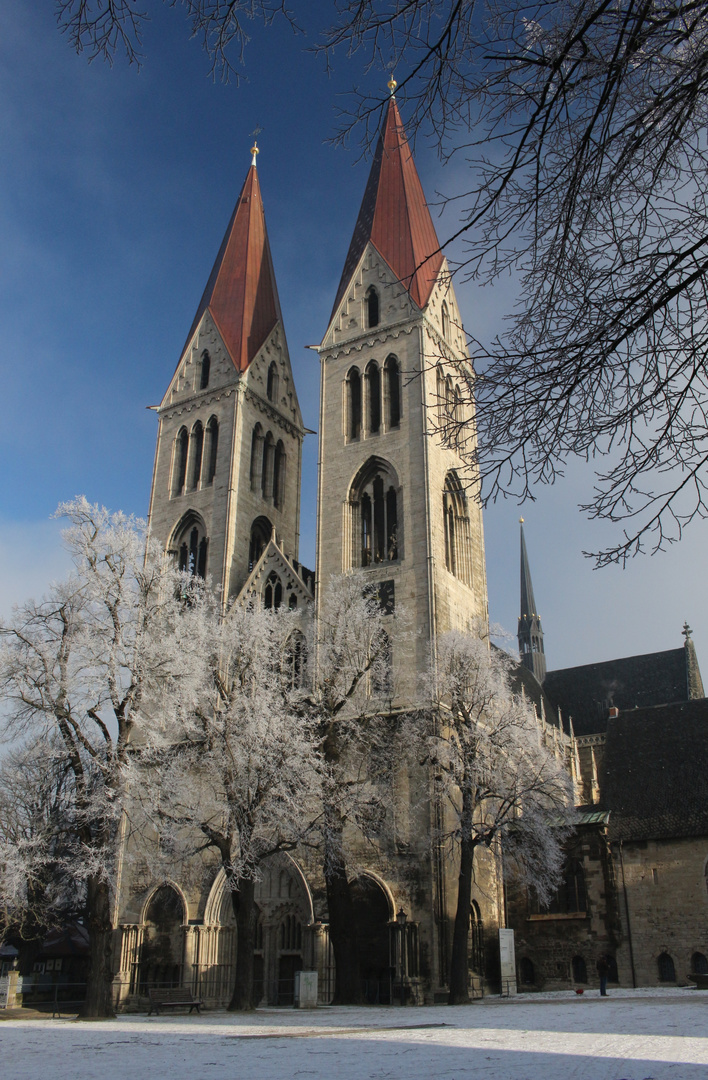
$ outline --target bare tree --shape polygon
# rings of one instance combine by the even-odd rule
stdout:
[[[334,1004],[356,1004],[361,1000],[362,986],[359,969],[356,920],[347,861],[345,830],[347,824],[366,835],[380,815],[379,796],[369,782],[368,765],[372,755],[381,757],[387,753],[388,731],[381,719],[389,712],[394,692],[391,648],[392,614],[387,615],[377,589],[365,573],[356,572],[335,576],[323,584],[316,617],[311,626],[309,688],[302,696],[301,706],[318,737],[325,768],[323,791],[322,849],[330,934],[336,969]]]
[[[666,4],[639,0],[492,0],[483,8],[472,0],[344,0],[326,39],[328,49],[361,50],[367,62],[395,68],[410,127],[434,134],[443,155],[464,157],[471,168],[469,183],[444,200],[460,211],[443,240],[464,239],[458,274],[486,285],[510,274],[519,292],[503,333],[493,342],[470,341],[479,376],[461,368],[458,379],[477,400],[480,430],[479,448],[467,439],[470,470],[481,469],[487,501],[501,495],[532,499],[534,484],[553,482],[567,458],[602,459],[593,494],[583,508],[591,517],[626,523],[620,541],[593,555],[599,565],[625,560],[648,546],[655,550],[680,537],[686,523],[707,513],[705,492],[708,443],[706,359],[707,212],[708,2],[700,0]],[[377,125],[382,100],[361,98],[343,123],[342,136],[358,124],[366,143]]]
[[[188,577],[170,569],[163,554],[146,544],[144,523],[94,506],[81,497],[60,507],[58,513],[70,521],[64,537],[76,568],[67,581],[54,585],[42,602],[30,601],[15,610],[12,620],[0,629],[0,688],[8,709],[4,727],[10,736],[44,748],[47,773],[55,767],[57,756],[69,775],[73,845],[64,854],[64,870],[85,893],[86,921],[90,939],[89,972],[85,1015],[112,1016],[112,926],[111,895],[119,843],[119,828],[125,804],[125,773],[131,738],[146,705],[170,684],[176,694],[189,695],[193,679],[190,622],[198,610],[199,592]]]
[[[432,797],[442,801],[442,835],[437,838],[459,857],[458,893],[452,945],[449,1003],[458,1004],[468,1001],[468,937],[476,852],[481,848],[503,850],[505,862],[519,880],[532,884],[542,902],[549,898],[557,884],[563,864],[563,847],[573,815],[571,781],[562,758],[556,753],[552,740],[548,745],[532,705],[512,694],[509,682],[511,659],[480,637],[452,631],[437,638],[436,657],[426,681],[426,695],[434,705],[410,715],[403,742],[418,761],[430,768]]]
[[[316,735],[291,703],[297,640],[301,635],[297,613],[236,604],[222,621],[216,603],[204,608],[192,647],[204,656],[202,688],[195,697],[185,696],[175,706],[170,692],[163,704],[156,700],[151,721],[143,725],[141,751],[133,758],[134,788],[144,814],[154,827],[145,836],[152,862],[169,866],[192,859],[208,849],[216,852],[230,893],[237,929],[238,952],[230,1011],[254,1009],[257,1003],[254,999],[254,960],[258,911],[254,894],[265,860],[277,853],[291,851],[309,841],[321,814],[319,795],[321,774]]]

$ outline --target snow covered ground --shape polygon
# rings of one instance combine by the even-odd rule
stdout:
[[[524,996],[508,1000],[490,998],[466,1008],[330,1008],[309,1012],[269,1009],[247,1017],[222,1014],[122,1017],[110,1022],[79,1022],[68,1020],[6,1020],[0,1024],[0,1076],[20,1080],[213,1080],[445,1080],[674,1080],[708,1080],[708,992],[686,990],[615,991],[602,1000],[595,989],[578,998],[572,993]]]

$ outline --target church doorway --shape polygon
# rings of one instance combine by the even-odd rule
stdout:
[[[390,926],[391,915],[388,897],[379,883],[367,874],[352,880],[351,887],[357,930],[360,972],[363,982],[364,1001],[373,1004],[391,1004],[395,971],[391,965]]]
[[[148,989],[156,987],[177,987],[181,985],[183,969],[183,935],[184,911],[181,897],[172,886],[164,885],[157,889],[151,898],[145,913],[143,940],[140,959],[139,993],[146,996]]]

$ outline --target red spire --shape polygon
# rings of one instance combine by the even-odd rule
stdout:
[[[392,96],[342,275],[333,310],[337,308],[365,247],[370,239],[398,279],[406,286],[416,304],[422,308],[427,302],[443,261],[443,256],[404,129],[396,102]]]
[[[280,317],[280,309],[267,234],[263,207],[256,167],[252,164],[227,229],[190,331],[185,348],[189,344],[205,311],[209,310],[237,369],[242,373],[246,370]]]

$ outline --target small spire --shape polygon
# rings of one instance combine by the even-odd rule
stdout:
[[[251,164],[255,167],[257,163],[257,156],[260,151],[254,138],[254,143],[251,148],[250,152],[252,156],[252,160]]]

